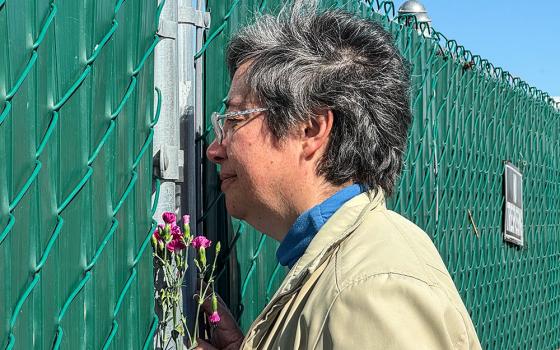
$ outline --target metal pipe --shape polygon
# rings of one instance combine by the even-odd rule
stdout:
[[[193,89],[196,84],[195,80],[194,59],[197,30],[194,25],[186,23],[179,23],[177,36],[179,49],[179,110],[181,117],[181,147],[183,151],[183,165],[181,172],[183,179],[180,196],[181,200],[181,213],[191,215],[190,225],[192,234],[197,234],[197,214],[198,210],[196,181],[197,173],[195,145],[196,141],[196,120],[197,116],[194,112],[195,104]],[[182,289],[183,311],[187,321],[187,326],[192,330],[195,324],[196,304],[193,298],[196,288],[196,269],[194,263],[194,250],[189,248],[189,258],[187,262],[189,267],[184,278],[184,284]],[[179,9],[193,10],[191,0],[179,0]],[[185,337],[185,345],[189,343]]]

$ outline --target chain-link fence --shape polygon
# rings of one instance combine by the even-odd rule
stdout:
[[[150,56],[157,42],[157,3],[151,0],[133,1],[20,1],[0,0],[0,277],[4,283],[0,290],[0,346],[10,349],[64,349],[99,348],[135,349],[151,347],[153,334],[158,321],[154,314],[152,260],[148,245],[152,229],[151,189],[152,185],[151,147],[157,114],[154,110],[153,62]]]
[[[484,349],[557,349],[560,345],[560,158],[560,111],[547,94],[534,88],[432,29],[417,26],[411,18],[396,18],[392,1],[323,1],[324,7],[340,7],[381,22],[393,35],[400,50],[412,65],[412,107],[414,120],[410,133],[405,165],[398,189],[388,203],[391,208],[409,218],[430,234],[446,264],[474,321]],[[207,233],[229,243],[228,259],[223,260],[223,269],[219,279],[223,293],[246,330],[280,283],[286,271],[278,265],[275,256],[277,243],[242,222],[226,218],[214,165],[206,164],[205,189],[206,210],[203,216]],[[206,114],[224,109],[222,102],[227,95],[229,78],[224,59],[224,49],[231,33],[251,20],[259,12],[276,11],[281,1],[254,0],[212,1],[207,4],[212,14],[212,27],[199,55],[205,54]],[[524,223],[525,245],[520,248],[503,242],[504,199],[503,190],[504,164],[507,160],[511,162],[523,172]],[[209,127],[203,136],[208,144],[213,137]]]

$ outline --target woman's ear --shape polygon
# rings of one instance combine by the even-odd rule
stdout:
[[[333,124],[334,118],[332,110],[328,109],[323,109],[310,118],[309,121],[302,125],[302,144],[303,156],[307,159],[313,158],[317,153],[319,151],[326,147],[329,139]]]

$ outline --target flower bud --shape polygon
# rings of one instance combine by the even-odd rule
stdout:
[[[205,267],[207,263],[205,251],[205,249],[206,248],[202,247],[198,249],[199,255],[199,259],[203,267]]]
[[[216,244],[215,249],[215,254],[218,255],[221,249],[221,244],[219,240]]]
[[[163,239],[166,243],[167,242],[171,239],[171,226],[170,224],[166,224],[163,231]]]
[[[163,251],[165,248],[164,242],[162,241],[158,241],[158,247],[160,251]]]
[[[183,226],[184,236],[187,241],[190,237],[190,227],[188,223],[184,223]]]
[[[215,312],[218,310],[218,303],[217,298],[214,292],[212,295],[212,311]]]

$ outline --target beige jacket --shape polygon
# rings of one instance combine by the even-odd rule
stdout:
[[[364,193],[345,203],[325,224],[314,238],[304,254],[289,272],[278,291],[248,331],[241,349],[477,349],[481,347],[469,315],[444,264],[429,237],[419,228],[398,214],[386,209],[383,194],[374,195]]]

